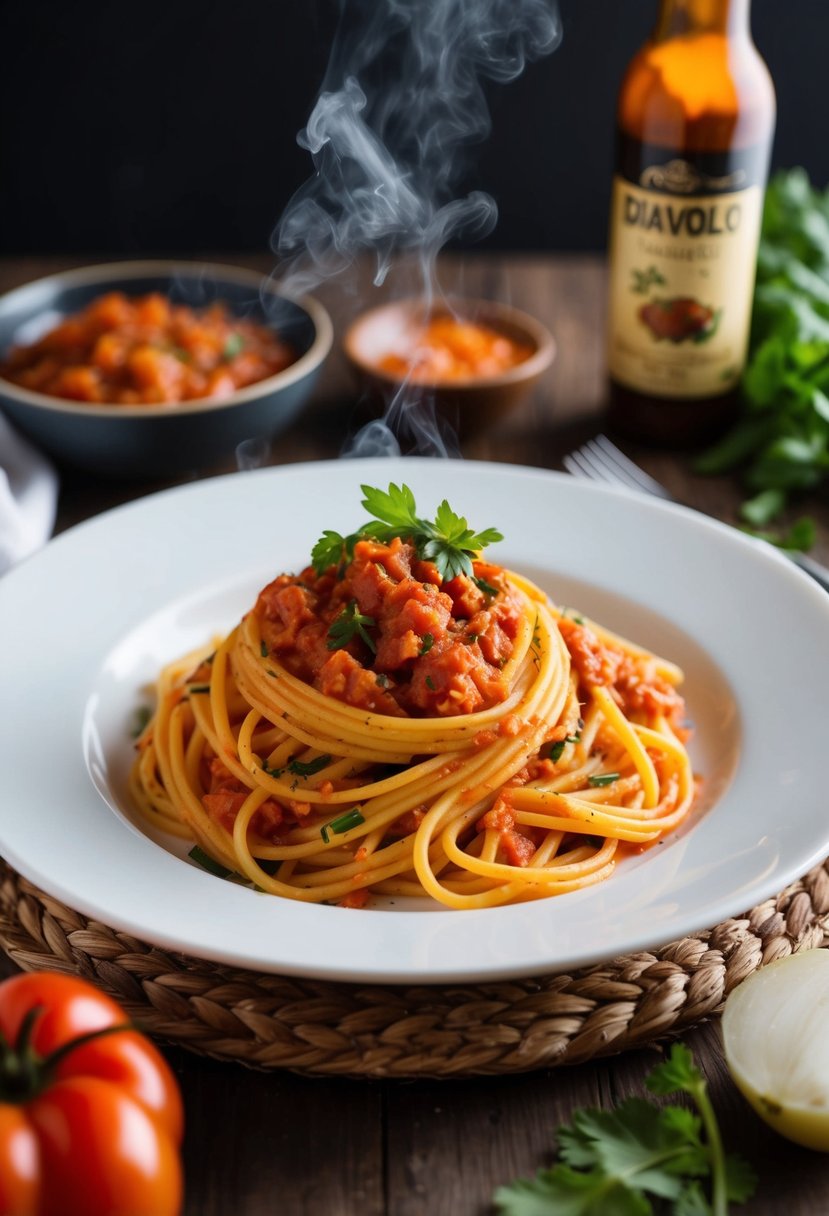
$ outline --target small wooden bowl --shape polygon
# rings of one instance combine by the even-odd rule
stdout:
[[[489,300],[459,299],[436,303],[428,310],[421,299],[402,299],[370,310],[357,317],[343,337],[344,353],[372,405],[386,410],[404,390],[403,408],[421,409],[433,403],[437,413],[451,425],[461,439],[479,434],[497,424],[525,398],[555,357],[555,341],[544,325],[533,317],[509,305]],[[466,380],[437,381],[428,383],[406,379],[379,367],[381,360],[394,350],[401,337],[415,323],[424,323],[435,316],[455,315],[465,321],[480,323],[531,349],[531,355],[520,363],[496,375]]]

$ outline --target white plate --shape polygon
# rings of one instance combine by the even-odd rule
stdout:
[[[0,838],[3,854],[26,878],[83,913],[162,947],[253,969],[355,981],[408,982],[484,981],[569,968],[657,945],[738,914],[785,886],[828,853],[825,711],[829,686],[829,596],[773,550],[686,509],[535,470],[500,465],[414,459],[346,461],[299,465],[212,479],[139,500],[66,533],[0,581],[0,634],[6,639],[2,685]],[[350,910],[280,900],[213,877],[180,857],[170,840],[153,840],[130,811],[123,780],[130,758],[129,720],[161,663],[234,624],[264,582],[279,571],[300,569],[323,528],[351,529],[362,521],[360,483],[386,486],[390,480],[410,484],[425,515],[445,496],[475,527],[498,526],[507,539],[487,553],[536,579],[560,603],[578,608],[684,666],[686,699],[695,724],[694,763],[705,779],[700,807],[684,830],[642,856],[621,864],[610,881],[585,891],[513,907],[464,912],[397,904],[383,909]]]

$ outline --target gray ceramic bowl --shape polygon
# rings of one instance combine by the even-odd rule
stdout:
[[[156,291],[197,309],[222,299],[235,314],[271,325],[300,352],[298,360],[277,374],[221,399],[201,399],[173,405],[102,405],[74,402],[26,390],[0,377],[0,407],[17,428],[61,464],[67,464],[108,477],[157,478],[205,470],[233,459],[238,446],[246,441],[270,441],[288,426],[305,404],[321,366],[331,346],[333,331],[329,316],[318,302],[308,297],[295,300],[278,294],[261,274],[227,265],[160,261],[142,261],[95,266],[54,275],[15,289],[0,298],[0,359],[15,345],[33,342],[68,315],[78,312],[100,295],[113,290],[136,296]]]

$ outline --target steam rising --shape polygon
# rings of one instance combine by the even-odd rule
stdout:
[[[519,76],[528,62],[554,51],[562,34],[555,0],[341,0],[340,25],[317,103],[297,141],[311,153],[316,172],[292,198],[274,233],[273,247],[281,260],[279,279],[293,291],[305,291],[350,267],[357,255],[368,251],[376,257],[375,282],[382,283],[395,255],[416,253],[422,263],[426,291],[430,291],[436,252],[452,238],[478,239],[490,233],[497,220],[497,206],[490,196],[477,190],[462,198],[452,197],[466,147],[487,137],[491,123],[482,81],[508,82]]]
[[[292,197],[274,233],[272,245],[281,262],[275,275],[283,290],[301,294],[349,269],[360,254],[374,256],[374,284],[381,285],[393,263],[419,264],[423,296],[430,301],[437,288],[434,271],[438,251],[452,238],[481,239],[494,228],[497,218],[496,202],[481,190],[456,198],[456,184],[469,146],[486,138],[491,128],[483,81],[506,83],[519,76],[527,63],[553,51],[562,37],[556,0],[340,0],[340,24],[318,100],[298,142],[310,152],[316,172]],[[344,455],[400,455],[402,442],[419,455],[459,455],[456,437],[420,389],[414,409],[405,384],[382,418],[362,428]]]

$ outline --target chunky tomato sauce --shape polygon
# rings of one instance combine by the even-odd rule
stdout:
[[[407,336],[406,349],[391,352],[381,359],[378,366],[381,370],[418,383],[455,382],[491,377],[523,362],[532,355],[532,348],[482,324],[458,319],[450,315],[440,315],[431,319],[428,324]]]
[[[650,656],[640,657],[626,652],[615,646],[602,642],[588,626],[569,618],[560,618],[559,627],[582,686],[586,689],[598,686],[608,687],[627,717],[637,722],[643,716],[663,715],[681,739],[689,734],[685,720],[685,701],[675,686],[657,674]]]
[[[504,701],[509,691],[502,669],[514,649],[522,607],[500,567],[476,560],[472,579],[463,574],[444,582],[433,563],[419,559],[412,545],[397,538],[387,544],[368,539],[356,543],[353,559],[341,573],[333,566],[319,576],[311,566],[297,576],[281,575],[261,591],[255,608],[264,647],[294,674],[324,694],[375,713],[403,716],[446,716],[473,713]]]
[[[221,301],[199,312],[156,293],[134,298],[113,291],[96,299],[81,312],[63,321],[33,344],[14,348],[0,371],[5,378],[25,388],[59,398],[92,403],[120,405],[175,403],[195,399],[224,397],[275,374],[296,361],[297,353],[266,325],[235,317]]]

